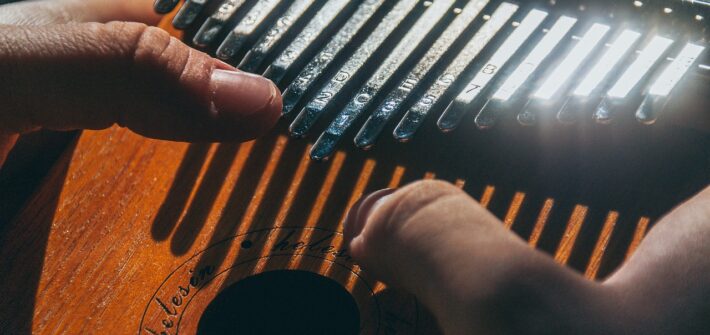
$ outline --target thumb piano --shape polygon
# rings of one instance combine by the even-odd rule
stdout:
[[[186,144],[146,139],[120,128],[84,132],[63,154],[32,198],[0,231],[0,294],[5,300],[0,312],[0,334],[110,333],[121,334],[428,334],[438,333],[436,322],[416,300],[375,280],[355,264],[342,242],[341,225],[348,208],[365,193],[429,177],[452,181],[486,206],[521,238],[592,280],[603,280],[628,257],[660,216],[710,182],[710,136],[693,128],[710,127],[708,109],[708,6],[702,1],[635,1],[361,0],[256,0],[157,0],[156,10],[171,14],[165,25],[192,45],[243,69],[269,77],[284,91],[284,119],[270,135],[250,143]],[[688,127],[676,121],[694,108],[706,113]]]

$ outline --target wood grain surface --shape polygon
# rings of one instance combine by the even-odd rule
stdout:
[[[4,232],[0,249],[1,293],[5,302],[0,313],[1,334],[58,333],[176,333],[179,318],[181,333],[194,334],[203,311],[221,290],[249,275],[279,269],[302,269],[330,277],[347,289],[361,308],[361,327],[371,334],[390,327],[406,334],[435,327],[413,299],[387,291],[384,286],[366,277],[349,258],[340,244],[340,224],[348,206],[364,193],[426,177],[437,177],[457,182],[505,220],[506,225],[538,247],[552,254],[556,260],[585,272],[589,278],[606,276],[638,244],[663,201],[672,202],[652,192],[654,204],[619,203],[618,211],[609,211],[601,202],[582,204],[567,193],[567,198],[546,196],[559,191],[546,192],[521,182],[495,183],[497,177],[481,175],[473,160],[461,156],[472,175],[456,175],[456,164],[413,163],[411,147],[396,154],[387,145],[373,153],[341,151],[327,164],[308,160],[309,142],[290,140],[279,131],[259,141],[241,144],[188,144],[149,140],[120,128],[87,132],[60,158],[41,188]],[[193,291],[178,299],[191,300],[190,309],[169,309],[178,314],[170,316],[157,300],[168,304],[193,281]],[[680,187],[692,193],[694,183]],[[424,142],[413,151],[428,150]],[[175,328],[160,328],[164,320]],[[516,176],[514,172],[503,171],[501,175]],[[658,164],[655,175],[666,168]],[[640,209],[648,212],[648,216],[638,215]],[[696,183],[708,176],[700,174]]]

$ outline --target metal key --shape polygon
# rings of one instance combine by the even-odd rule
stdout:
[[[265,76],[277,83],[291,70],[306,50],[318,37],[324,29],[332,24],[340,11],[348,4],[349,0],[329,0],[318,12],[315,16],[289,45],[264,72]],[[312,60],[306,68],[307,69],[320,59],[331,60],[333,55],[340,51],[350,39],[380,6],[384,0],[368,0],[360,6],[355,13],[325,47],[321,53]],[[293,84],[303,81],[304,77],[299,76],[284,93],[284,115],[291,111],[289,101],[293,100],[292,96],[299,88]]]
[[[577,19],[569,16],[561,16],[535,47],[508,77],[481,109],[475,119],[476,126],[480,129],[487,129],[492,127],[496,124],[499,117],[506,104],[510,104],[516,95],[530,77],[534,75],[544,61],[549,58],[553,51],[576,24]]]
[[[196,34],[193,38],[193,44],[204,47],[211,43],[220,32],[228,21],[240,7],[244,4],[246,0],[225,0],[220,6],[217,11],[210,16],[202,25]]]
[[[217,57],[226,60],[233,59],[242,48],[249,38],[252,37],[257,29],[280,2],[280,0],[259,0],[249,11],[246,15],[229,34],[219,47],[216,53]]]
[[[195,20],[201,12],[209,0],[186,0],[176,15],[173,20],[173,27],[180,29],[185,29],[189,27]]]
[[[321,115],[325,112],[326,108],[333,99],[348,82],[354,76],[358,73],[374,51],[378,49],[385,40],[415,7],[418,1],[414,0],[402,0],[391,10],[368,38],[353,54],[348,60],[330,80],[321,88],[317,94],[304,108],[291,125],[290,130],[292,135],[298,137],[304,136]]]
[[[393,116],[398,112],[403,102],[410,96],[413,91],[438,62],[442,56],[479,14],[488,3],[488,0],[480,0],[478,1],[470,1],[461,11],[440,37],[414,68],[407,76],[385,99],[371,116],[367,120],[356,137],[355,142],[358,147],[367,148],[373,145],[388,121]]]
[[[256,43],[248,53],[244,57],[238,67],[244,71],[255,72],[270,52],[274,49],[277,44],[289,30],[293,25],[306,11],[314,2],[314,0],[295,0],[282,16],[276,22]]]
[[[332,139],[324,142],[319,139],[314,145],[312,152],[319,157],[329,156],[335,149],[335,145],[321,146],[321,143],[335,144],[358,117],[368,107],[370,102],[416,48],[423,43],[425,38],[454,4],[454,0],[438,0],[431,5],[429,9],[417,20],[368,80],[360,89],[342,112],[338,113],[321,137],[327,137]]]
[[[457,127],[464,115],[481,95],[487,87],[496,77],[508,62],[543,22],[549,13],[539,10],[532,10],[525,17],[520,24],[483,66],[476,75],[464,88],[447,108],[443,113],[437,123],[439,129],[446,132],[451,131]]]
[[[394,137],[401,141],[407,141],[412,138],[431,109],[454,83],[459,76],[480,53],[511,18],[519,8],[519,6],[511,3],[503,2],[496,10],[446,69],[443,73],[416,104],[408,111],[393,132]]]

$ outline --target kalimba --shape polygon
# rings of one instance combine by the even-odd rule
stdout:
[[[392,132],[395,139],[404,142],[410,141],[431,112],[440,131],[448,132],[457,128],[468,114],[478,128],[488,129],[512,111],[522,125],[531,126],[546,116],[554,115],[560,122],[571,123],[589,114],[599,123],[610,123],[621,114],[632,112],[640,123],[653,124],[666,105],[670,95],[688,73],[705,76],[710,72],[706,57],[701,62],[707,36],[707,3],[690,1],[691,6],[670,2],[596,2],[587,4],[579,1],[517,4],[492,1],[432,1],[366,2],[331,1],[321,7],[316,1],[257,1],[252,3],[236,0],[213,3],[219,8],[210,10],[206,1],[186,1],[172,23],[179,28],[197,27],[188,40],[247,71],[261,73],[284,86],[284,115],[296,115],[290,126],[290,135],[300,138],[309,134],[322,115],[328,119],[311,152],[313,159],[326,159],[334,153],[350,129],[358,129],[354,140],[356,147],[371,148],[391,121],[398,121]],[[156,1],[156,8],[163,12],[175,7],[175,1]],[[203,11],[212,12],[204,21],[198,18]]]
[[[249,72],[264,74],[284,91],[284,118],[270,136],[244,144],[181,144],[145,139],[120,128],[85,132],[61,158],[42,187],[8,227],[0,249],[1,295],[21,307],[16,317],[0,327],[10,333],[267,334],[438,334],[436,323],[415,299],[373,280],[352,261],[342,243],[341,223],[349,207],[365,193],[425,178],[439,178],[457,184],[503,220],[507,228],[591,280],[603,279],[630,255],[657,218],[710,182],[710,136],[675,122],[673,117],[695,105],[703,113],[708,89],[708,3],[703,1],[647,1],[349,0],[157,0],[156,11],[169,14],[175,32],[192,45]],[[710,120],[707,114],[696,125]]]

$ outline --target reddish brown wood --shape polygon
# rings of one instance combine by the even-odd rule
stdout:
[[[307,146],[289,142],[285,137],[277,135],[246,144],[183,144],[144,139],[123,129],[115,128],[100,132],[84,132],[74,149],[67,152],[54,169],[42,189],[8,229],[0,249],[0,265],[4,282],[17,284],[0,287],[0,294],[8,298],[8,306],[23,306],[19,309],[3,309],[0,315],[2,333],[137,333],[142,324],[143,334],[172,330],[158,328],[164,319],[177,325],[178,318],[165,315],[156,298],[169,305],[172,298],[189,285],[191,276],[184,262],[197,272],[209,272],[192,289],[200,294],[189,293],[184,299],[192,299],[181,320],[180,333],[194,333],[203,310],[219,290],[245,276],[276,269],[301,269],[323,274],[335,279],[351,292],[361,307],[364,328],[372,332],[379,327],[433,327],[416,322],[422,312],[411,299],[389,293],[380,285],[380,292],[371,292],[376,283],[362,276],[342,248],[336,221],[344,215],[344,207],[363,192],[373,171],[373,163],[365,164],[354,192],[334,210],[326,211],[326,204],[338,197],[330,194],[341,176],[345,154],[341,153],[341,164],[320,165],[310,169],[287,161],[309,162],[301,156]],[[311,191],[314,182],[321,185],[310,206],[290,207],[294,203],[304,202],[299,196]],[[388,312],[408,322],[398,324],[396,319],[384,320]],[[317,247],[301,248],[298,241],[308,244],[321,241]],[[245,233],[253,248],[241,248]],[[286,236],[291,251],[280,251]],[[303,184],[303,177],[309,182],[306,188],[288,187]],[[274,229],[274,222],[293,229]],[[241,262],[245,264],[229,270],[230,265]]]
[[[416,328],[427,333],[435,326],[411,299],[388,292],[384,286],[367,278],[348,258],[340,243],[340,223],[348,207],[362,194],[371,190],[399,185],[408,167],[400,166],[393,169],[355,153],[339,152],[330,163],[314,163],[307,158],[308,142],[292,141],[277,132],[258,141],[241,144],[186,144],[145,139],[124,129],[112,128],[106,131],[86,131],[54,168],[43,187],[8,228],[0,249],[0,266],[3,270],[2,282],[14,284],[0,286],[0,293],[14,309],[2,309],[0,329],[5,333],[135,333],[158,329],[163,320],[177,328],[178,317],[168,316],[157,301],[169,302],[188,285],[192,276],[188,270],[204,274],[191,293],[175,299],[191,299],[190,308],[181,311],[180,333],[194,334],[203,310],[220,290],[249,275],[277,269],[302,269],[333,278],[349,291],[360,305],[365,329],[394,327],[412,334]],[[572,211],[566,233],[561,236],[557,258],[564,263],[568,260],[585,219],[578,211]],[[518,212],[523,202],[517,193],[502,213]],[[488,204],[497,196],[492,186],[481,195]],[[596,269],[603,254],[597,250],[592,256]],[[321,241],[317,248],[303,248],[297,241],[307,244]],[[550,208],[543,206],[538,217],[549,216]],[[281,252],[285,236],[291,251]],[[252,248],[243,249],[241,243],[252,243]],[[379,314],[373,311],[376,302],[381,307]],[[230,264],[247,262],[231,270]],[[427,171],[420,178],[434,176]],[[544,231],[536,231],[533,235],[544,235]]]

